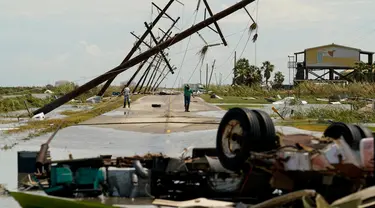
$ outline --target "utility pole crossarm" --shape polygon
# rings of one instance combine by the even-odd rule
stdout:
[[[163,51],[161,49],[160,53],[162,57],[166,63],[171,73],[174,74],[173,70],[170,64],[168,59],[166,57]],[[153,33],[152,32],[151,30],[150,34],[152,38],[156,45],[158,44],[158,42]],[[146,22],[144,23],[147,29],[149,29],[149,27],[147,23]],[[177,21],[172,25],[173,28],[173,26]]]
[[[218,32],[210,26],[206,26],[214,32],[218,34]],[[204,20],[206,20],[206,15],[207,9],[205,9],[204,12]]]
[[[146,30],[145,32],[136,43],[128,54],[121,63],[120,65],[124,63],[129,60],[140,46],[143,41],[147,36],[154,26],[161,18],[166,12],[170,6],[171,6],[174,1],[175,0],[170,0],[164,8],[158,15],[152,23],[150,30]],[[117,75],[115,75],[107,81],[98,94],[98,96],[102,96],[114,80],[115,79]]]
[[[177,22],[174,22],[168,30],[166,34],[165,32],[164,34],[160,41],[161,42],[162,42],[166,39],[168,39],[171,33],[170,31],[172,30],[174,25],[175,25],[180,18],[179,16],[176,21]],[[142,65],[135,73],[135,75],[133,75],[131,81],[135,78],[135,76],[139,73],[140,69],[141,68],[144,66]],[[153,60],[150,64],[150,66],[146,69],[145,73],[150,69],[148,68],[153,66],[152,65],[154,61]],[[149,44],[144,41],[142,42],[150,48],[150,49],[152,48],[150,44]],[[131,34],[140,40],[140,38],[132,32],[131,33]],[[121,91],[121,95],[122,94],[126,86],[125,85]],[[135,88],[135,90],[138,86],[140,82],[138,82]],[[159,42],[157,41],[155,42],[156,46]],[[142,80],[144,76],[144,74],[141,79]],[[152,33],[151,30],[150,32]]]
[[[224,45],[225,46],[227,46],[227,43],[217,22],[218,21],[214,21],[214,24],[218,33],[219,33],[219,35],[221,38]],[[207,1],[208,0],[203,0],[203,1],[205,5],[207,10],[211,17],[215,16],[214,15]]]
[[[156,7],[157,8],[159,12],[160,12],[164,11],[159,7],[153,2],[152,1],[152,5]],[[172,22],[173,22],[177,21],[175,20],[166,13],[163,14],[168,17]]]

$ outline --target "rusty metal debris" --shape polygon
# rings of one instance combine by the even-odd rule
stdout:
[[[216,148],[205,148],[193,149],[193,155],[180,158],[171,158],[161,153],[157,154],[136,155],[129,157],[112,157],[112,155],[103,155],[97,158],[79,159],[71,159],[64,161],[51,161],[49,171],[63,166],[66,173],[72,172],[71,180],[75,180],[75,170],[84,169],[100,173],[100,167],[105,168],[105,174],[99,183],[101,188],[92,190],[96,194],[105,193],[109,196],[114,196],[113,187],[118,187],[118,195],[132,198],[150,196],[158,199],[173,200],[189,200],[202,197],[210,199],[217,199],[250,203],[264,202],[258,207],[270,207],[269,204],[282,203],[291,204],[297,198],[307,201],[317,201],[319,197],[329,203],[356,192],[374,185],[374,163],[373,159],[374,151],[374,139],[365,134],[356,134],[355,132],[365,132],[364,127],[349,124],[335,123],[328,127],[325,133],[328,137],[318,138],[308,135],[285,135],[277,136],[273,124],[268,115],[261,111],[237,108],[232,108],[227,113],[220,122],[216,144]],[[110,167],[117,168],[131,168],[124,172],[125,179],[113,179],[118,177],[111,173]],[[45,186],[53,171],[42,175],[35,175],[36,180],[43,182],[43,186],[51,188],[51,184]],[[49,194],[60,196],[75,196],[66,193],[73,190],[65,188],[63,192]],[[140,187],[148,192],[135,194],[134,187]],[[335,129],[341,133],[333,137],[330,129]],[[119,186],[118,180],[129,180],[125,185]],[[83,187],[75,185],[75,192]]]

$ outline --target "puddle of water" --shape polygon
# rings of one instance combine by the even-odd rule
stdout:
[[[228,111],[222,110],[218,111],[204,111],[198,112],[195,114],[202,116],[212,117],[217,118],[222,118],[225,114]]]
[[[106,113],[102,114],[102,115],[106,116],[115,117],[124,116],[124,113],[126,112],[126,115],[132,115],[136,113],[132,111],[131,112],[128,108],[127,111],[126,111],[122,111],[115,109],[117,110],[110,111]]]
[[[67,117],[64,115],[59,114],[64,111],[80,111],[87,110],[92,108],[92,106],[85,105],[81,106],[77,106],[69,104],[65,105],[63,105],[57,108],[53,111],[51,112],[46,115],[46,119],[57,119]],[[2,113],[1,112],[0,117],[5,117],[0,119],[2,120],[9,119],[13,119],[18,120],[15,118],[6,118],[9,117],[16,117],[19,115],[26,114],[28,113],[27,110],[17,110],[19,111],[14,111],[6,113]],[[30,108],[30,111],[33,111],[37,109],[38,108]]]
[[[184,148],[201,147],[215,147],[217,130],[210,130],[187,132],[179,132],[168,134],[155,134],[134,132],[87,126],[73,126],[61,130],[52,141],[50,145],[51,157],[55,160],[67,159],[70,152],[74,158],[96,157],[100,154],[111,154],[114,156],[129,156],[137,154],[141,155],[147,153],[163,153],[173,157],[180,156]],[[0,151],[0,167],[7,167],[0,172],[0,183],[7,184],[8,189],[15,189],[17,185],[17,151],[38,151],[41,144],[45,143],[51,133],[27,141],[21,142],[11,150],[4,151]],[[0,207],[18,208],[19,206],[12,198],[0,197]],[[304,133],[309,132],[291,127],[276,127],[281,129],[284,133]]]

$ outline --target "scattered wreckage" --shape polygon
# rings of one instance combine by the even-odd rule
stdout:
[[[196,148],[192,150],[192,156],[183,156],[179,158],[171,158],[161,154],[140,156],[114,158],[110,155],[86,159],[72,159],[61,161],[53,161],[47,159],[48,145],[52,138],[43,145],[37,157],[37,174],[32,174],[32,178],[48,195],[74,198],[85,196],[94,197],[99,195],[129,197],[129,198],[150,197],[163,200],[175,200],[179,201],[200,198],[214,199],[255,204],[269,200],[303,190],[315,190],[307,195],[316,197],[318,192],[328,204],[356,192],[374,185],[374,139],[371,131],[361,126],[342,123],[333,123],[325,130],[323,138],[315,138],[310,135],[277,135],[274,125],[268,114],[262,111],[239,108],[232,108],[223,117],[218,128],[216,140],[216,148]],[[298,200],[296,207],[303,207]]]

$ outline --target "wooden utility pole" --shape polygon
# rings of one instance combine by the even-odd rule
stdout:
[[[151,70],[152,67],[150,67],[147,71],[142,83],[139,89],[138,93],[140,93],[144,85],[146,80],[147,80],[148,75]],[[154,67],[158,67],[161,63],[162,59],[162,57],[160,57],[157,62],[156,66]]]
[[[162,61],[162,59],[160,59],[158,63],[154,68],[153,72],[151,74],[150,78],[147,83],[145,87],[143,94],[144,92],[144,94],[147,93],[148,88],[150,87],[151,81],[155,76],[157,72],[161,65]]]
[[[148,67],[146,69],[139,81],[137,83],[132,92],[135,93],[139,85],[142,81],[146,75],[146,74],[152,66],[158,56],[156,55],[155,55],[152,60]]]
[[[236,50],[234,53],[234,59],[233,72],[233,76],[232,85],[235,85],[235,79],[237,74],[237,70],[236,65],[237,65]]]
[[[208,87],[208,63],[206,63],[206,84],[205,82],[206,86],[206,90]]]
[[[216,61],[216,58],[213,63],[210,75],[208,84],[208,88],[209,88],[211,81],[214,69]]]
[[[164,40],[169,38],[171,34],[171,31],[180,18],[179,16],[174,23],[173,21],[173,23],[170,27],[166,33],[165,32],[162,38],[161,38],[160,42],[164,41]],[[121,91],[121,95],[126,87],[130,84],[139,72],[143,66],[142,63],[141,65],[133,75],[129,81],[127,86],[124,86]],[[171,71],[171,68],[169,64],[169,62],[166,58],[164,54],[165,53],[160,54],[163,56],[164,60],[166,60],[167,64],[170,68]],[[144,44],[150,48],[152,48],[150,44],[149,44],[144,41],[143,42]],[[134,33],[130,33],[134,36],[140,40],[139,36],[138,38]],[[154,40],[156,46],[159,42],[155,39]],[[150,32],[151,35],[154,35],[152,34],[154,33]],[[148,30],[151,27],[147,27]],[[147,58],[146,61],[148,60]]]
[[[194,25],[184,31],[177,34],[173,37],[144,52],[133,58],[123,63],[109,71],[101,75],[86,83],[74,90],[57,99],[33,112],[34,115],[38,114],[42,112],[46,114],[66,103],[89,90],[95,87],[108,80],[113,79],[119,74],[136,65],[142,62],[150,57],[155,55],[161,51],[185,39],[191,35],[213,23],[228,16],[233,13],[251,3],[256,0],[243,0],[222,11],[205,20]]]
[[[156,80],[151,90],[152,92],[156,91],[156,87],[159,82],[160,78],[164,75],[164,72],[166,68],[166,65],[163,70],[162,70],[160,74]]]
[[[128,54],[121,63],[120,65],[123,64],[129,60],[131,60],[130,59],[138,49],[147,36],[151,31],[152,29],[162,17],[166,12],[170,6],[171,6],[174,1],[175,0],[170,0],[164,8],[158,15],[152,23],[150,28],[145,31],[145,32],[139,39]],[[107,81],[98,94],[98,96],[102,96],[105,92],[116,77],[118,75],[114,76]]]

